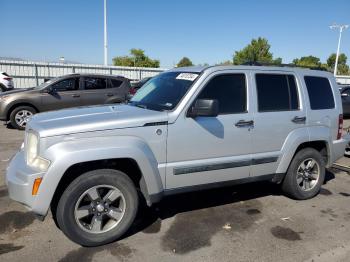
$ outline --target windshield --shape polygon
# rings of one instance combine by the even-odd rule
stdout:
[[[54,78],[42,83],[38,86],[37,86],[33,89],[43,89],[45,88],[56,80],[60,78],[61,77],[56,77],[58,78]]]
[[[149,80],[134,96],[130,101],[130,105],[132,105],[148,109],[160,111],[166,110],[170,110],[174,109],[192,85],[198,76],[198,73],[178,72],[170,72],[166,73],[163,73]]]

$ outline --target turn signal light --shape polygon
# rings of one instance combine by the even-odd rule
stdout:
[[[32,190],[32,194],[33,196],[38,194],[37,193],[39,189],[40,185],[42,181],[42,178],[36,178],[34,181]]]

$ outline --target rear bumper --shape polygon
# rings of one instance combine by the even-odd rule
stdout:
[[[337,160],[344,156],[346,147],[347,147],[350,141],[350,136],[348,135],[347,135],[342,138],[343,139],[333,141],[332,148],[332,158],[329,164],[331,165],[332,164]]]

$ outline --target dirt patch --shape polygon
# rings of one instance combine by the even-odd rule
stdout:
[[[337,213],[336,215],[333,209],[329,208],[328,208],[324,210],[321,210],[322,215],[320,216],[324,215],[328,215],[332,217],[334,220],[334,218],[338,218],[338,217]]]
[[[271,228],[271,232],[273,236],[277,238],[286,240],[291,241],[296,241],[301,240],[300,234],[289,228],[278,226],[274,226],[276,227]]]
[[[0,198],[2,198],[8,195],[8,191],[6,187],[0,187]]]
[[[231,233],[246,231],[254,224],[254,222],[262,217],[260,210],[262,209],[262,205],[260,201],[253,199],[254,200],[243,201],[236,203],[202,209],[177,214],[173,223],[162,239],[161,245],[163,250],[173,252],[179,254],[185,254],[211,245],[211,238],[218,232],[222,230],[225,225],[230,225],[228,230],[225,232],[233,232]]]
[[[261,211],[257,209],[249,209],[245,212],[249,215],[256,215],[261,213]]]
[[[321,188],[320,193],[322,195],[328,196],[333,194],[330,190],[323,188]]]
[[[0,244],[0,255],[12,252],[14,252],[23,248],[25,246],[16,246],[13,244]]]
[[[14,231],[15,230],[21,230],[32,224],[35,219],[35,216],[30,212],[29,212],[10,211],[0,215],[0,233],[9,233]]]
[[[154,234],[159,232],[161,228],[161,219],[158,218],[155,222],[143,230],[142,232],[148,234]]]
[[[82,261],[87,262],[92,261],[95,254],[98,253],[105,251],[110,252],[111,255],[117,258],[121,261],[127,261],[131,259],[135,250],[128,247],[127,245],[119,243],[113,243],[104,246],[89,248],[82,247],[75,250],[69,252],[66,256],[59,260],[61,262],[71,262]]]

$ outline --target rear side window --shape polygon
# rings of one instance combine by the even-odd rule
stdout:
[[[200,94],[198,98],[201,99],[217,99],[219,103],[219,114],[224,114],[241,113],[246,112],[246,82],[244,74],[228,74],[226,75],[222,75],[216,76],[212,79],[209,82],[204,88]]]
[[[107,88],[107,79],[103,78],[87,77],[86,76],[84,80],[85,84],[85,89],[88,90],[105,89]]]
[[[284,111],[298,110],[299,108],[298,92],[297,90],[295,78],[293,75],[283,74],[256,74],[256,81],[258,101],[258,112]]]
[[[331,109],[335,107],[335,104],[332,89],[330,83],[328,79],[323,77],[307,76],[304,77],[309,97],[311,109],[314,110]]]
[[[111,79],[111,88],[117,88],[121,86],[123,82],[123,81],[115,79]]]

